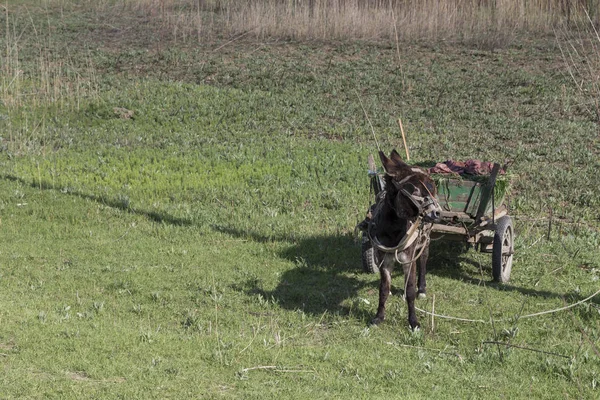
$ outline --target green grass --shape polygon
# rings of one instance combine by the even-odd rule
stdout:
[[[578,106],[583,100],[563,72],[560,52],[551,41],[522,39],[522,43],[490,54],[460,44],[402,45],[400,67],[395,48],[384,43],[272,43],[234,42],[216,51],[224,42],[184,48],[171,43],[147,46],[148,36],[118,35],[107,41],[111,28],[83,13],[45,14],[32,7],[32,22],[49,18],[55,29],[49,46],[61,55],[70,38],[69,65],[76,71],[92,63],[98,92],[51,104],[0,105],[0,149],[0,398],[391,398],[401,394],[408,398],[597,398],[599,386],[600,297],[562,312],[529,318],[518,317],[561,307],[586,298],[599,289],[600,197],[598,125]],[[490,255],[462,251],[458,243],[433,243],[427,298],[417,306],[436,313],[486,322],[463,322],[420,315],[422,331],[409,333],[399,274],[395,277],[386,323],[374,329],[366,326],[376,310],[378,277],[361,273],[360,250],[352,232],[372,200],[366,175],[368,154],[377,150],[359,100],[363,103],[384,151],[402,147],[395,119],[402,117],[414,162],[470,158],[498,161],[512,160],[513,187],[508,200],[517,230],[512,278],[508,285],[492,284]],[[36,59],[25,45],[21,67],[34,75]],[[502,341],[544,352],[490,345],[486,341]],[[24,29],[20,44],[36,40],[30,29]],[[133,111],[132,118],[121,118],[115,107]],[[128,22],[113,15],[112,27]]]

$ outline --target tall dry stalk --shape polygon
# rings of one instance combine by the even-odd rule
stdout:
[[[43,27],[36,26],[31,18],[27,19],[21,16],[28,14],[21,9],[17,8],[10,9],[7,2],[4,7],[4,50],[0,54],[0,81],[2,85],[1,97],[2,106],[9,110],[13,110],[25,106],[38,106],[53,104],[62,107],[70,107],[77,106],[82,98],[88,96],[95,96],[97,92],[96,76],[91,57],[84,55],[77,56],[85,58],[84,67],[78,67],[67,50],[56,47],[49,29],[45,32]],[[25,42],[22,38],[28,36],[34,38],[34,43]],[[24,61],[24,49],[29,51],[29,59]],[[32,60],[31,53],[35,53]]]
[[[174,37],[187,40],[193,37],[200,41],[215,33],[235,36],[253,29],[253,34],[260,38],[286,38],[306,40],[371,39],[395,40],[396,32],[401,39],[459,39],[476,40],[484,35],[489,43],[500,43],[515,32],[524,31],[546,34],[551,33],[559,25],[577,16],[584,9],[598,20],[600,12],[595,10],[600,6],[600,0],[364,0],[149,0],[123,0],[112,2],[101,0],[94,6],[105,11],[107,7],[142,11],[160,18],[169,26]]]
[[[144,14],[170,32],[171,38],[180,41],[200,41],[211,40],[216,35],[236,36],[251,31],[256,38],[287,38],[297,40],[381,39],[394,41],[397,34],[400,40],[463,40],[490,47],[505,45],[518,32],[532,32],[538,34],[552,34],[557,27],[578,17],[584,9],[598,23],[600,19],[600,0],[359,0],[96,0],[47,0],[48,4],[73,5],[85,5],[86,9],[96,10],[99,15],[109,15],[115,12],[132,12]]]
[[[80,62],[75,62],[69,53],[58,47],[53,41],[50,28],[35,25],[31,17],[27,18],[27,10],[18,6],[10,7],[6,1],[3,7],[2,14],[4,35],[0,39],[3,48],[0,52],[0,129],[10,151],[14,153],[30,151],[34,148],[38,149],[40,141],[35,139],[44,136],[45,120],[51,113],[79,108],[83,99],[97,96],[98,92],[95,70],[90,55],[78,55]]]
[[[576,88],[583,100],[580,105],[600,126],[600,34],[597,27],[599,21],[594,21],[593,16],[586,10],[584,10],[585,17],[575,21],[575,29],[564,29],[557,32],[557,41],[565,62],[566,69]]]

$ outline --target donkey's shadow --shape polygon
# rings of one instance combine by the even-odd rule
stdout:
[[[282,309],[299,310],[312,315],[321,315],[326,312],[334,314],[347,315],[352,311],[353,316],[368,322],[376,312],[377,292],[379,281],[379,275],[367,275],[362,271],[360,246],[350,235],[321,235],[296,240],[288,247],[280,251],[278,255],[283,259],[293,261],[295,266],[282,273],[276,287],[271,290],[265,290],[258,279],[245,281],[242,289],[249,295],[259,295],[268,300],[273,298]],[[499,284],[491,281],[491,256],[489,262],[481,265],[473,256],[474,250],[467,250],[465,243],[446,241],[436,241],[431,244],[430,256],[427,266],[427,276],[441,277],[481,286],[482,280],[490,289],[518,293],[528,296],[566,299],[570,302],[582,300],[583,295],[575,293],[565,293],[539,290],[508,284]],[[268,242],[285,239],[268,237],[253,233],[219,226],[213,228],[218,231],[236,237],[248,238],[257,242]],[[394,274],[392,292],[399,294],[403,292],[402,284],[403,280],[401,269],[397,268]],[[360,300],[358,294],[365,288],[371,289],[368,298],[371,302],[371,307],[356,307],[356,302]],[[589,301],[597,308],[600,303],[600,295]]]
[[[359,278],[361,261],[360,247],[350,235],[321,235],[296,240],[288,247],[278,253],[281,258],[294,262],[295,267],[283,272],[279,278],[279,282],[273,290],[266,290],[262,288],[259,280],[250,280],[245,283],[244,289],[247,294],[255,295],[259,294],[265,298],[275,300],[280,307],[290,310],[300,310],[311,315],[320,315],[326,312],[347,315],[353,306],[346,301],[358,299],[358,291],[373,284]],[[221,227],[214,227],[219,231],[233,236],[249,238],[257,242],[268,242],[274,240],[257,234],[238,231],[234,229]]]

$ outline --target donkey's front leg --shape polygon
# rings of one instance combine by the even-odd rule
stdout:
[[[426,297],[426,265],[428,260],[429,254],[429,247],[428,243],[420,256],[418,262],[419,266],[418,283],[418,288],[417,295],[420,300]]]
[[[413,262],[403,265],[405,280],[405,296],[408,308],[408,321],[412,331],[419,329],[419,324],[416,315],[414,301],[415,303],[416,292],[415,288],[416,274],[416,263],[414,260]]]
[[[379,304],[377,312],[375,318],[371,322],[371,324],[376,325],[380,324],[385,318],[385,304],[390,293],[391,289],[391,275],[393,271],[394,263],[394,258],[388,254],[384,254],[383,257],[383,262],[380,268],[380,275],[379,298]]]

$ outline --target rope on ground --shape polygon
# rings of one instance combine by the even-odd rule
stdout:
[[[575,307],[588,301],[600,294],[600,289],[593,294],[584,299],[570,305],[563,307],[551,310],[544,311],[536,313],[520,316],[519,319],[526,318],[536,317],[537,316],[554,313],[566,310]],[[415,307],[419,311],[424,314],[444,319],[456,320],[456,321],[476,323],[486,323],[490,321],[468,319],[449,316],[434,313]],[[503,320],[493,320],[496,322],[502,322],[507,320],[505,319]]]
[[[461,318],[443,315],[434,313],[415,307],[415,309],[425,314],[436,317],[440,318],[445,319],[455,320],[465,322],[481,323],[485,323],[488,321],[480,320],[476,320]]]
[[[540,312],[523,316],[519,317],[522,318],[528,318],[537,316],[547,314],[553,313],[569,309],[586,302],[590,300],[599,294],[600,294],[600,290],[599,290],[595,292],[595,293],[588,297],[580,301],[570,305],[556,309],[547,311]]]

